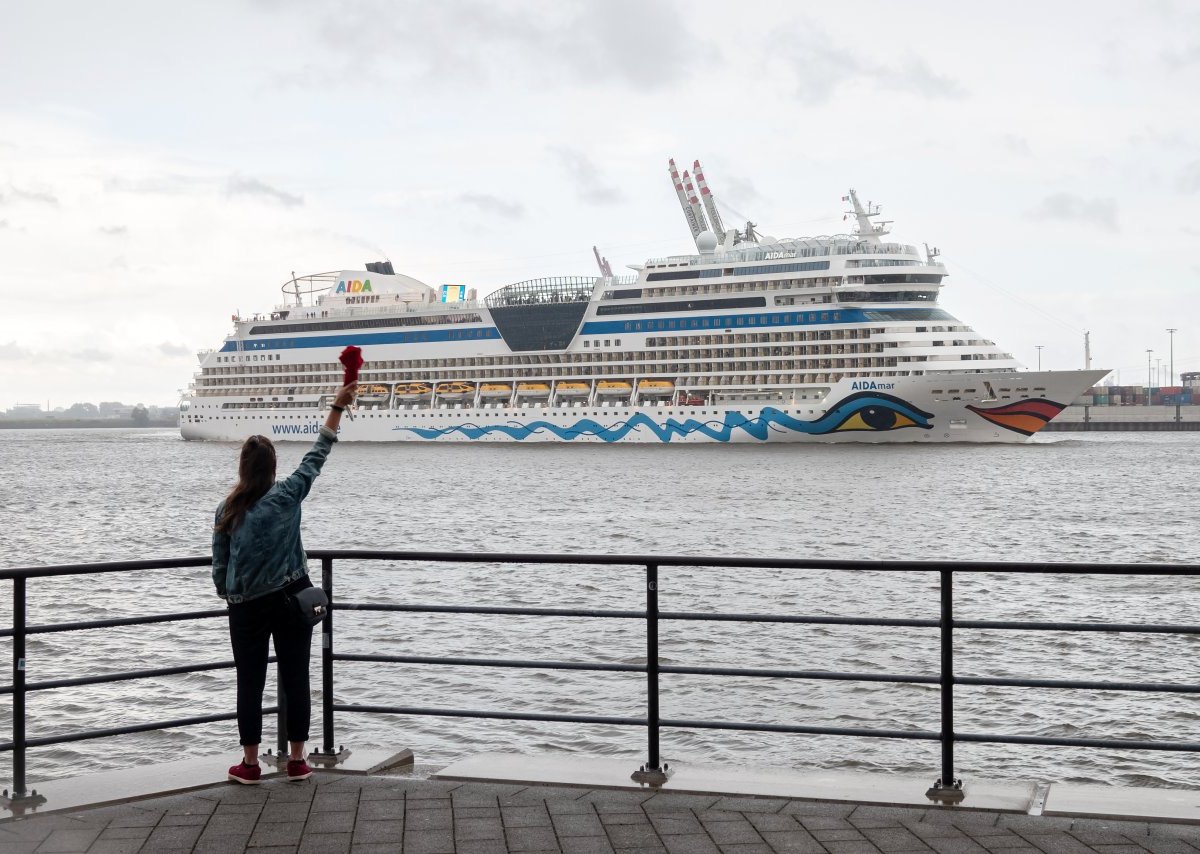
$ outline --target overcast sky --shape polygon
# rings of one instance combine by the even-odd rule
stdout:
[[[4,5],[0,23],[0,410],[27,401],[64,407],[81,400],[173,405],[197,366],[195,351],[220,345],[234,312],[264,312],[281,301],[280,285],[295,273],[355,268],[382,258],[428,284],[461,283],[486,292],[523,278],[596,273],[590,246],[597,244],[615,268],[694,248],[666,172],[667,159],[700,160],[730,227],[750,218],[769,236],[794,237],[843,232],[841,196],[852,186],[894,220],[894,240],[938,246],[949,269],[942,306],[1029,365],[1066,369],[1083,368],[1083,332],[1091,330],[1094,366],[1117,369],[1123,384],[1145,383],[1148,348],[1167,370],[1170,327],[1175,327],[1175,370],[1200,370],[1200,5],[1191,2],[831,3],[628,0],[505,2],[454,0],[218,0],[190,3],[44,1]]]

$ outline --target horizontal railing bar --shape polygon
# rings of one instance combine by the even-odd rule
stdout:
[[[646,619],[645,611],[572,609],[504,606],[461,606],[418,604],[334,603],[335,609],[356,611],[477,614],[619,618]],[[700,612],[661,612],[659,620],[745,622],[804,624],[936,628],[939,624],[936,619],[903,619],[836,617],[804,617],[762,614],[712,614]]]
[[[333,604],[333,609],[351,611],[449,613],[540,616],[589,617],[606,618],[630,618],[645,619],[645,613],[640,611],[604,610],[494,606],[404,605],[368,603],[346,603],[338,602]]]
[[[26,635],[86,630],[135,625],[148,625],[169,622],[205,619],[228,616],[225,609],[203,611],[183,612],[145,617],[115,618],[105,620],[35,625],[27,627]],[[13,629],[0,629],[0,637],[12,637]]]
[[[1045,562],[925,561],[823,559],[725,558],[704,556],[549,554],[327,549],[317,549],[306,552],[310,558],[479,563],[567,564],[643,566],[648,563],[664,566],[684,566],[700,568],[748,568],[853,571],[953,572],[960,574],[995,573],[1085,575],[1200,575],[1200,567],[1186,564],[1155,564],[1111,563],[1089,564]],[[203,556],[0,569],[0,580],[22,577],[44,577],[137,570],[190,567],[211,565],[211,556]]]
[[[26,739],[24,744],[28,747],[45,746],[149,731],[231,720],[236,720],[236,713],[224,713],[222,714],[178,718],[160,722],[77,732],[63,735]],[[11,752],[15,746],[12,741],[0,742],[0,752]],[[263,708],[263,715],[278,712],[277,706]]]
[[[1200,752],[1200,743],[1083,738],[1062,738],[1030,736],[994,735],[956,732],[954,737],[957,742],[1042,745],[1051,746],[1088,747],[1165,751]]]
[[[342,661],[465,666],[559,670],[601,671],[646,673],[646,665],[635,665],[575,662],[564,662],[529,660],[512,660],[480,658],[421,656],[397,656],[373,654],[335,653],[331,656],[334,661]]]
[[[585,715],[548,714],[467,710],[397,706],[342,704],[334,703],[332,707],[335,712],[351,712],[377,714],[397,714],[417,716],[452,717],[549,722],[646,726],[648,722],[645,718],[617,717]]]
[[[124,561],[117,561],[32,567],[22,567],[7,569],[0,569],[0,581],[15,578],[50,577],[86,574],[97,574],[114,572],[211,566],[211,555],[186,557]]]
[[[758,732],[775,732],[797,734],[829,735],[936,741],[940,739],[939,733],[929,731],[885,730],[862,728],[829,727],[760,723],[748,723],[675,719],[661,719],[660,726],[687,729],[713,729]]]
[[[174,675],[234,668],[236,664],[232,661],[187,666],[189,665],[114,673],[93,677],[82,677],[26,683],[25,689],[27,692],[97,684],[106,684],[160,676]],[[0,695],[12,694],[12,685],[0,686]],[[273,655],[267,659],[271,664],[277,660]]]
[[[1085,623],[1030,621],[1008,621],[954,620],[952,628],[1043,631],[1113,632],[1146,633],[1200,634],[1200,626],[1192,625],[1097,623]]]
[[[693,612],[660,612],[659,616],[660,620],[773,623],[864,626],[935,628],[941,624],[935,619],[905,618],[871,618],[824,616],[802,616],[759,614],[736,614]]]
[[[535,669],[646,673],[646,665],[636,665],[556,661],[424,656],[397,656],[377,654],[333,653],[333,661],[444,665]],[[777,669],[760,669],[659,665],[660,672],[690,675],[733,676],[767,678],[790,678],[820,680],[912,683],[919,684],[937,684],[939,677],[864,673],[847,673]]]
[[[954,676],[954,683],[961,685],[1006,687],[1022,687],[1087,690],[1102,690],[1156,693],[1176,693],[1191,694],[1200,693],[1200,685],[1192,685],[1164,683],[1110,682],[1090,680],[1067,680]]]
[[[695,675],[753,677],[758,678],[788,678],[808,680],[882,682],[913,684],[939,684],[939,677],[935,676],[798,670],[784,669],[755,669],[720,667],[671,665],[661,664],[658,670],[663,673]]]
[[[727,613],[681,612],[660,612],[659,620],[801,624],[920,628],[937,628],[941,623],[936,619],[902,618],[874,618]],[[645,612],[637,611],[568,609],[498,606],[460,606],[415,604],[403,605],[368,603],[336,603],[333,608],[345,610],[391,612],[488,614],[505,615],[633,618],[645,619]],[[1014,621],[955,620],[952,628],[1042,631],[1065,631],[1200,634],[1200,626],[1180,625]]]
[[[320,549],[306,551],[310,558],[424,561],[443,562],[618,565],[638,566],[650,563],[666,566],[729,568],[783,568],[864,571],[952,571],[960,573],[994,572],[1079,574],[1113,574],[1146,575],[1175,574],[1200,575],[1200,567],[1187,564],[1088,564],[1047,562],[919,561],[884,560],[735,558],[692,556],[642,555],[550,554],[463,552]]]

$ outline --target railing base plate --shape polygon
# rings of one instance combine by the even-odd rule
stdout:
[[[21,813],[30,808],[35,808],[46,802],[46,797],[37,793],[36,789],[24,794],[14,794],[10,796],[8,790],[4,790],[0,798],[0,807],[17,813]]]
[[[328,753],[321,751],[313,751],[308,756],[308,760],[311,764],[323,767],[334,767],[341,763],[345,762],[351,755],[352,751],[340,746],[338,751]]]
[[[961,803],[965,798],[966,794],[961,780],[957,779],[951,780],[949,785],[944,785],[940,778],[925,794],[929,800],[947,804],[954,804]]]
[[[669,779],[672,773],[668,766],[665,762],[660,769],[644,765],[631,774],[631,779],[636,782],[645,785],[655,787],[664,785]]]

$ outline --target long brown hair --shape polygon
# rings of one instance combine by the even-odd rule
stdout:
[[[247,511],[274,486],[276,469],[276,456],[273,444],[266,436],[254,435],[246,440],[241,449],[239,464],[239,481],[226,497],[223,515],[215,527],[218,532],[232,534],[242,522]]]

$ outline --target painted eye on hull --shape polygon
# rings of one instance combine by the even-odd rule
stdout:
[[[931,425],[929,421],[931,414],[918,409],[899,398],[879,393],[862,393],[844,399],[829,413],[836,421],[828,432],[864,431],[871,432],[883,432],[910,427],[928,429]]]

